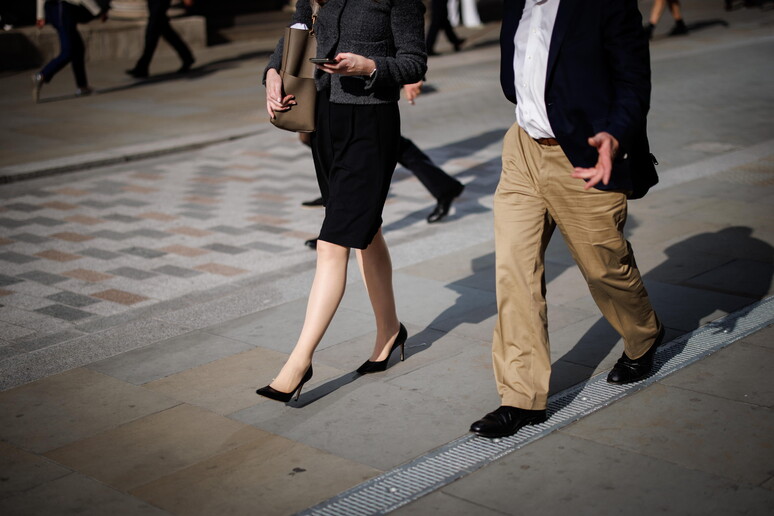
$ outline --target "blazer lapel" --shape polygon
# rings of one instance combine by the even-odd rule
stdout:
[[[577,0],[560,0],[549,49],[547,68],[547,79],[546,84],[548,84],[556,62],[565,35],[573,19],[575,10],[584,2]]]
[[[318,56],[322,56],[333,57],[329,55],[337,45],[340,37],[339,30],[341,16],[343,9],[348,0],[329,0],[325,5],[321,7],[319,15],[321,19],[325,18],[325,24],[321,31],[317,34],[318,50]]]

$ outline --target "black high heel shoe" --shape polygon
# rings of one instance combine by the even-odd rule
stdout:
[[[275,389],[268,385],[256,390],[257,394],[271,399],[285,403],[289,402],[295,393],[295,401],[299,399],[302,388],[312,377],[313,373],[312,365],[310,365],[297,387],[288,393],[282,392]]]
[[[385,371],[387,367],[387,364],[392,353],[396,348],[401,347],[400,360],[404,362],[405,356],[405,343],[407,339],[407,330],[401,322],[399,332],[386,359],[379,361],[372,361],[368,360],[361,365],[357,370],[357,373],[361,374],[365,374]]]

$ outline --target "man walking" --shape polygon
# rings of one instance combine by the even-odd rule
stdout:
[[[551,364],[548,340],[544,269],[544,252],[555,227],[559,228],[603,315],[623,338],[625,351],[608,376],[611,383],[631,383],[644,377],[651,371],[655,349],[663,340],[664,330],[653,310],[623,231],[627,212],[627,198],[640,197],[657,181],[645,129],[650,93],[650,68],[647,42],[636,0],[506,0],[501,37],[501,84],[506,97],[516,105],[516,122],[504,137],[502,174],[494,199],[498,317],[493,338],[493,367],[502,406],[471,425],[471,431],[486,437],[500,437],[514,434],[524,425],[545,421]]]
[[[187,73],[191,68],[195,59],[189,48],[171,25],[166,11],[170,8],[171,0],[147,0],[149,16],[145,33],[145,41],[143,53],[133,68],[125,71],[129,75],[136,78],[147,78],[149,74],[149,66],[161,36],[171,45],[178,55],[182,63],[177,73]],[[191,7],[194,0],[183,0],[185,7]]]

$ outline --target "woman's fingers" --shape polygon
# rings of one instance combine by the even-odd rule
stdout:
[[[283,86],[281,77],[276,72],[276,70],[268,70],[266,81],[266,105],[268,114],[271,118],[275,118],[275,113],[288,110],[291,106],[296,104],[294,95],[283,95]]]
[[[267,96],[267,112],[271,118],[275,118],[275,112],[280,112],[287,111],[292,106],[297,104],[293,95],[288,95],[278,100]]]

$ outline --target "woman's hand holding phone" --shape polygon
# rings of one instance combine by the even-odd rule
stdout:
[[[317,64],[317,67],[327,73],[334,74],[338,74],[348,76],[368,76],[375,70],[376,64],[373,60],[357,54],[349,53],[340,53],[333,59],[334,63]]]

